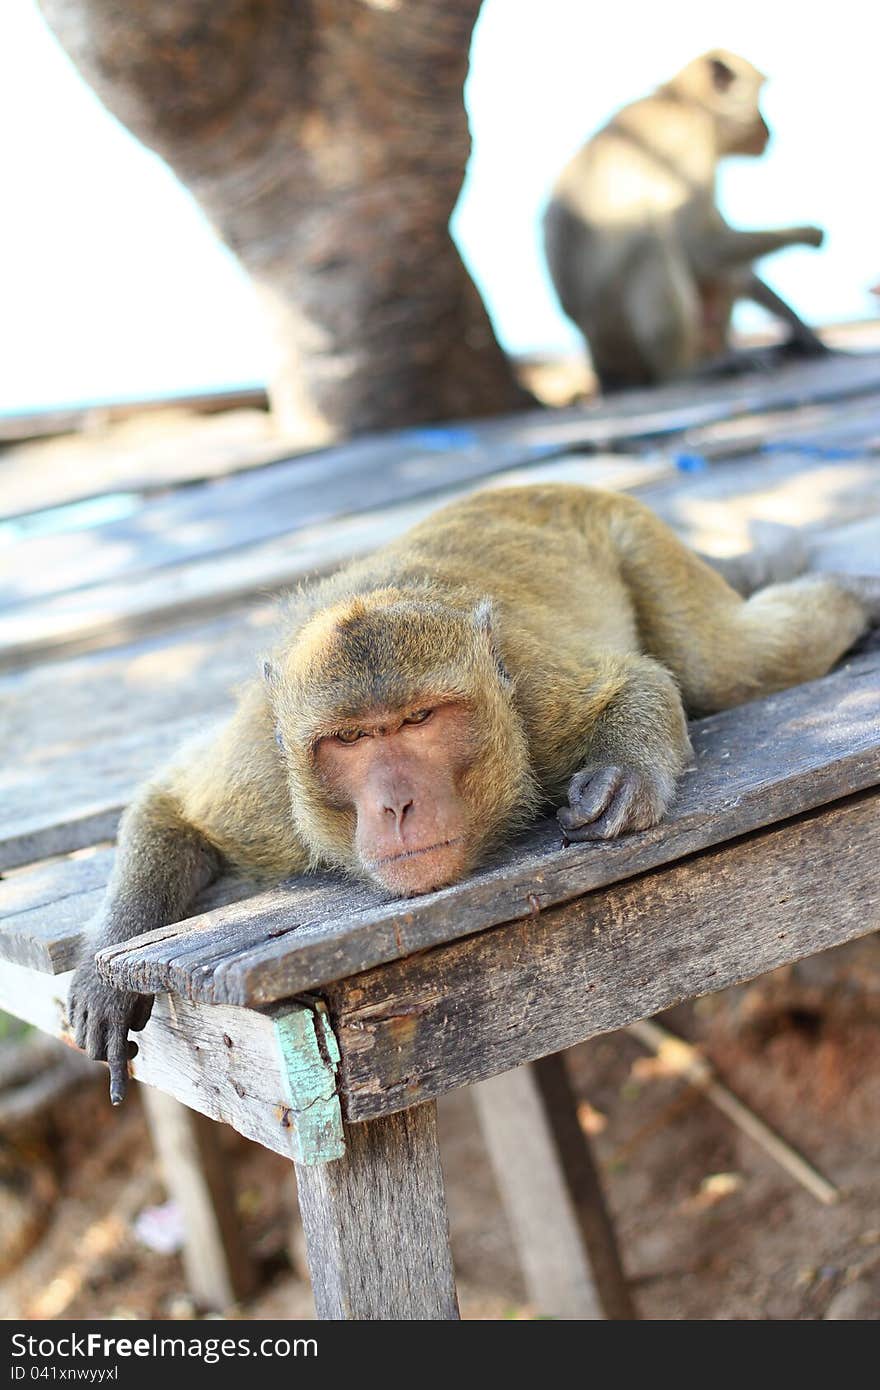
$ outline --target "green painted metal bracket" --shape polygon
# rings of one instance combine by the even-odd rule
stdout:
[[[313,1008],[296,1003],[274,1017],[273,1026],[282,1061],[282,1077],[293,1124],[293,1157],[296,1163],[308,1165],[322,1164],[341,1158],[346,1150],[340,1103],[336,1088],[336,1076],[340,1058],[339,1048],[323,1004],[318,1000]]]

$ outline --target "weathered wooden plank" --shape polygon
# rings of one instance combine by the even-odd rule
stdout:
[[[532,1065],[515,1069],[478,1083],[471,1092],[520,1259],[530,1302],[540,1315],[566,1319],[632,1319],[637,1316],[623,1274],[613,1224],[607,1210],[589,1141],[578,1125],[575,1100],[561,1055],[554,1054]]]
[[[86,437],[6,450],[0,465],[0,515],[17,514],[70,503],[120,489],[145,492],[265,465],[272,449],[275,461],[288,457],[296,442],[284,439],[265,412],[265,393],[257,389],[139,402],[99,403],[79,409],[37,412],[28,416],[7,416],[0,420],[0,441],[7,442],[82,431]],[[804,399],[843,399],[868,393],[878,385],[876,334],[853,343],[857,355],[812,364],[790,363],[774,375],[673,385],[628,393],[613,400],[597,400],[561,411],[534,411],[491,421],[469,422],[464,438],[520,440],[552,447],[614,443],[624,438],[680,432],[708,415],[724,431],[726,419],[748,409],[752,413],[797,410]],[[411,452],[413,439],[436,450],[456,447],[456,429],[439,429],[365,437],[326,449],[329,458],[354,450],[365,465],[381,466],[402,438]]]
[[[0,924],[19,917],[33,910],[50,912],[66,898],[103,890],[111,870],[114,852],[109,846],[94,847],[42,863],[30,866],[26,870],[9,872],[0,882]],[[64,933],[60,930],[53,934],[54,938],[61,939]]]
[[[167,1190],[182,1212],[185,1231],[183,1262],[187,1286],[198,1307],[221,1313],[254,1289],[256,1271],[243,1243],[228,1166],[219,1145],[219,1132],[213,1121],[148,1085],[142,1092],[142,1099]]]
[[[136,726],[129,734],[106,742],[99,741],[81,752],[81,756],[54,768],[58,782],[49,777],[35,786],[30,783],[27,767],[8,766],[3,776],[5,810],[0,816],[0,869],[10,868],[114,838],[123,804],[139,781],[144,780],[187,739],[210,727],[211,718],[200,715],[142,730]],[[52,791],[41,799],[39,792],[48,788]]]
[[[749,550],[756,522],[773,522],[785,525],[796,524],[806,536],[856,522],[880,510],[880,472],[872,455],[838,461],[793,454],[747,457],[689,475],[686,486],[680,477],[659,478],[635,490],[635,494],[698,550],[713,550],[715,538],[727,536],[730,550]]]
[[[278,601],[268,600],[234,608],[214,617],[176,626],[170,631],[140,637],[115,648],[76,656],[54,657],[33,666],[0,674],[0,701],[4,734],[31,768],[42,768],[97,742],[129,736],[137,725],[145,733],[152,724],[175,722],[195,712],[209,716],[227,705],[239,683],[258,668],[261,649],[272,643],[278,619]],[[0,798],[6,785],[0,783]]]
[[[529,919],[510,923],[330,986],[326,993],[342,1055],[341,1086],[344,1110],[350,1121],[366,1119],[414,1104],[654,1014],[683,1000],[729,986],[880,928],[880,904],[876,868],[880,851],[880,792],[871,792],[701,854]]]
[[[880,515],[872,515],[855,521],[848,525],[821,532],[807,539],[810,569],[822,571],[873,574],[880,572]]]
[[[292,1003],[265,1013],[231,1007],[205,1007],[167,996],[157,999],[148,1025],[137,1037],[139,1053],[129,1066],[133,1077],[160,1090],[214,1120],[226,1122],[243,1135],[292,1160],[297,1153],[297,1116],[289,1097],[288,1066],[277,1044],[275,1020],[306,1006]],[[0,1009],[66,1042],[70,1041],[66,1020],[66,1001],[71,975],[51,976],[5,961],[0,964]],[[304,1111],[314,1098],[304,1097],[301,1103]]]
[[[870,442],[880,403],[876,395],[869,394],[860,399],[848,401],[843,412],[840,403],[822,404],[807,403],[784,409],[733,416],[685,431],[674,444],[675,449],[710,460],[722,458],[729,459],[741,454],[753,454],[768,446],[783,445],[800,450],[817,441],[829,442],[842,419],[852,422],[852,427],[858,439],[866,443]]]
[[[427,514],[433,504],[425,502],[419,507],[394,508],[390,514],[370,515],[315,528],[270,543],[199,562],[186,561],[157,572],[102,584],[43,600],[23,603],[0,611],[0,667],[17,665],[33,658],[90,649],[94,646],[129,641],[141,634],[165,628],[177,621],[203,617],[262,592],[277,592],[315,574],[330,570],[390,539]]]
[[[246,409],[263,412],[268,411],[268,397],[263,387],[243,387],[238,389],[193,393],[155,398],[120,401],[95,401],[76,406],[59,406],[40,410],[9,412],[0,416],[0,443],[5,445],[20,441],[90,431],[106,423],[127,421],[182,411],[193,414],[208,415]]]
[[[602,448],[615,441],[678,435],[693,429],[746,416],[793,410],[803,406],[846,400],[877,393],[880,383],[877,367],[879,359],[872,342],[865,351],[847,352],[814,361],[786,363],[770,372],[745,373],[727,378],[706,379],[624,392],[611,399],[603,398],[552,412],[560,430],[555,437],[573,446],[587,439]],[[593,424],[595,432],[578,436],[567,432],[578,427],[581,421]],[[505,420],[488,423],[487,429],[505,427]],[[517,422],[530,417],[511,417]]]
[[[204,416],[171,407],[117,422],[104,420],[78,434],[55,431],[56,436],[3,449],[0,461],[0,530],[20,537],[69,529],[79,525],[99,523],[137,510],[144,499],[180,487],[270,464],[290,454],[294,441],[283,438],[267,412],[247,408]],[[0,440],[4,422],[0,416]]]
[[[0,699],[6,740],[18,753],[0,766],[0,867],[7,868],[113,836],[120,812],[140,783],[189,736],[233,708],[235,687],[258,668],[259,648],[271,642],[277,606],[265,603],[187,630],[135,642],[124,649],[78,657],[0,676]]]
[[[491,475],[522,467],[571,446],[550,441],[561,428],[543,415],[530,427],[461,427],[405,432],[382,442],[380,462],[369,442],[306,455],[183,489],[167,496],[144,500],[126,516],[97,525],[40,535],[19,534],[12,527],[0,569],[0,605],[12,605],[176,564],[185,559],[204,559],[287,535],[345,516],[382,508],[478,483]]]
[[[69,606],[72,595],[59,593],[77,584],[94,588],[99,580],[170,565],[178,570],[180,560],[228,553],[231,547],[250,549],[258,542],[363,508],[366,478],[372,507],[439,492],[571,448],[595,448],[669,434],[737,412],[845,397],[878,388],[880,357],[855,356],[785,368],[772,376],[670,388],[664,393],[634,393],[628,398],[562,412],[538,412],[509,420],[410,432],[377,442],[390,455],[377,472],[374,439],[284,462],[151,503],[127,519],[59,536],[23,540],[9,549],[6,601],[26,610],[16,613],[3,645],[11,645],[16,628],[23,643],[33,645],[31,599],[55,593]]]
[[[429,1104],[346,1131],[347,1155],[336,1162],[310,1168],[297,1165],[298,1193],[318,1318],[326,1319],[379,1320],[449,1320],[458,1318],[443,1184],[436,1130],[436,1106]]]
[[[500,923],[523,917],[861,789],[880,782],[880,652],[870,652],[853,659],[833,675],[694,723],[692,729],[696,760],[664,822],[651,830],[610,843],[562,848],[556,822],[544,822],[505,853],[503,860],[478,872],[463,883],[422,897],[389,903],[371,889],[330,879],[317,892],[302,881],[104,951],[100,968],[118,984],[147,992],[168,989],[203,1000],[262,1005]]]
[[[473,489],[436,493],[422,501],[336,521],[200,561],[183,560],[166,568],[16,605],[0,612],[0,669],[50,654],[59,655],[130,640],[141,634],[206,617],[229,605],[285,588],[386,543],[442,503]],[[632,490],[650,504],[696,548],[726,555],[754,544],[753,523],[764,519],[816,528],[851,523],[870,509],[880,510],[880,486],[871,457],[835,463],[798,454],[740,459],[697,475],[683,475],[673,467],[674,455],[653,452],[641,458],[597,456],[573,457],[497,475],[491,485],[556,480]]]
[[[632,1320],[639,1317],[624,1271],[613,1219],[607,1203],[593,1148],[578,1119],[576,1095],[570,1079],[564,1053],[552,1053],[538,1059],[530,1065],[542,1104],[552,1130],[559,1161],[572,1197],[601,1303],[606,1319]]]
[[[274,1020],[276,1042],[282,1059],[285,1094],[297,1119],[294,1158],[298,1165],[318,1164],[340,1159],[346,1151],[337,1088],[337,1075],[340,1058],[338,1047],[322,1002],[318,1001],[313,1008],[296,1008],[277,1014]]]
[[[76,961],[84,930],[100,907],[111,871],[114,852],[110,847],[102,847],[82,856],[62,857],[47,864],[40,864],[0,881],[0,959],[52,974],[59,974],[72,968]],[[203,890],[194,906],[201,911],[209,911],[253,895],[258,885],[246,879],[227,876]]]
[[[276,605],[264,604],[161,638],[142,639],[121,650],[82,656],[0,676],[0,703],[6,744],[17,752],[0,766],[0,867],[6,868],[113,836],[120,811],[138,784],[155,771],[186,737],[233,708],[235,686],[257,669],[260,647],[269,643],[277,615]]]
[[[258,594],[285,589],[316,574],[325,573],[390,541],[442,504],[474,489],[446,487],[445,476],[440,474],[431,493],[418,502],[391,506],[301,529],[288,526],[286,535],[259,545],[245,545],[219,555],[195,560],[185,552],[179,562],[142,574],[129,574],[44,598],[21,601],[0,611],[0,670],[48,653],[73,652],[132,638],[182,620],[208,615]],[[495,476],[494,483],[560,478],[606,487],[630,487],[669,468],[660,458],[592,457],[544,465],[537,475],[529,466]]]

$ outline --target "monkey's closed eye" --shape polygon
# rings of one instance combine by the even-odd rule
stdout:
[[[416,711],[406,716],[403,722],[406,724],[422,724],[433,714],[434,710],[429,708]]]

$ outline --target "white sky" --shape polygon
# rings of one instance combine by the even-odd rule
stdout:
[[[701,50],[720,44],[741,52],[771,76],[763,106],[775,137],[765,159],[731,161],[723,178],[724,211],[739,226],[818,222],[830,233],[822,252],[795,249],[763,262],[762,274],[806,316],[816,322],[870,316],[869,286],[880,278],[877,175],[877,57],[880,22],[862,0],[837,0],[832,9],[784,0],[739,0],[736,7],[699,0],[616,0],[485,0],[475,38],[468,94],[475,148],[452,228],[484,295],[501,341],[511,351],[565,349],[578,341],[555,305],[540,253],[539,216],[550,183],[571,152],[621,104],[643,94]],[[0,162],[4,206],[0,220],[0,411],[96,399],[155,395],[260,382],[268,359],[268,345],[245,278],[166,167],[135,143],[98,103],[46,30],[33,0],[3,0],[0,10]]]

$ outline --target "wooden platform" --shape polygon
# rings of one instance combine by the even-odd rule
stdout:
[[[477,1083],[669,1006],[867,932],[880,925],[874,880],[880,840],[880,648],[868,645],[824,679],[694,724],[697,760],[664,824],[609,845],[561,847],[555,822],[540,823],[500,859],[457,887],[398,904],[326,874],[261,891],[237,880],[214,885],[188,920],[103,953],[103,967],[115,982],[160,994],[132,1074],[296,1161],[313,1237],[335,1211],[332,1241],[352,1225],[348,1205],[380,1147],[392,1169],[406,1146],[435,1162],[430,1101],[450,1088]],[[8,489],[0,583],[0,700],[7,753],[0,772],[0,1007],[64,1038],[67,972],[108,877],[116,822],[135,785],[190,733],[225,713],[271,635],[275,593],[383,542],[448,498],[488,483],[560,478],[636,491],[698,548],[723,556],[781,544],[796,530],[808,567],[880,573],[880,355],[840,356],[762,377],[641,393],[588,407],[369,439],[311,455],[268,462],[230,455],[225,473],[213,453],[206,477],[182,468],[177,483],[119,485],[105,456],[91,511],[82,511],[84,479],[59,477],[53,509],[41,482],[39,510],[21,510],[27,480]],[[388,1316],[409,1297],[425,1316],[450,1316],[451,1277],[441,1229],[423,1237],[439,1260],[427,1304],[414,1290],[420,1278],[414,1253],[410,1283],[385,1300],[357,1294],[338,1270],[321,1295],[325,1315]],[[426,1193],[413,1190],[409,1234],[404,1201],[394,1241],[412,1238]],[[557,1083],[546,1073],[534,1096],[538,1114]],[[17,447],[15,468],[26,474],[28,448]],[[302,1175],[327,1163],[335,1178]]]

